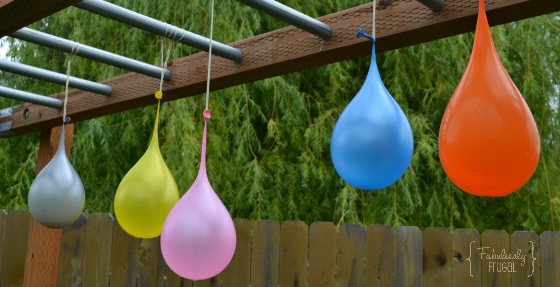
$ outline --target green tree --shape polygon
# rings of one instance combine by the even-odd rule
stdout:
[[[268,79],[211,93],[210,104],[213,117],[209,124],[208,171],[211,184],[234,217],[261,219],[347,222],[388,224],[392,226],[407,225],[486,229],[531,230],[538,232],[560,229],[559,170],[558,121],[560,53],[560,14],[552,14],[491,28],[501,61],[524,96],[535,117],[542,140],[539,166],[533,178],[518,192],[503,198],[479,198],[460,191],[447,178],[439,162],[437,140],[440,123],[447,104],[466,67],[473,42],[473,32],[377,55],[384,83],[405,112],[412,126],[415,144],[413,159],[407,172],[395,185],[380,191],[362,191],[349,186],[337,174],[330,159],[330,137],[337,118],[358,90],[365,79],[370,60],[366,57]],[[84,182],[87,199],[84,212],[113,212],[113,198],[120,180],[147,149],[157,108],[152,106],[77,123],[74,130],[72,162]],[[152,64],[158,64],[160,39],[150,34],[71,7],[29,27]],[[182,193],[186,192],[194,180],[198,169],[203,125],[204,94],[163,104],[161,116],[160,141],[162,153]],[[34,175],[40,133],[0,140],[0,206],[5,209],[27,209],[27,194]],[[209,2],[198,0],[185,1],[115,0],[115,4],[203,35],[209,35]],[[215,41],[230,43],[280,28],[286,25],[235,1],[216,2]],[[64,73],[67,59],[64,53],[8,38],[2,41],[9,45],[9,58],[22,63]],[[286,4],[309,15],[316,17],[367,3],[362,0],[289,0]],[[72,76],[98,81],[124,74],[124,70],[77,57],[73,60]],[[0,84],[44,95],[62,92],[64,87],[1,72]],[[173,50],[171,60],[199,52],[179,43]],[[1,98],[1,107],[16,105],[16,101]]]

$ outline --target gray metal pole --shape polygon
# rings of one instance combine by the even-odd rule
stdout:
[[[290,24],[326,40],[330,38],[332,34],[332,28],[328,25],[284,5],[273,0],[235,0],[269,15],[277,19]]]
[[[157,20],[146,16],[121,7],[101,0],[85,0],[73,6],[102,16],[151,33],[174,40],[186,45],[208,52],[210,41],[209,39]],[[213,54],[223,57],[236,62],[241,62],[244,53],[240,50],[212,40],[212,50]]]
[[[435,12],[437,12],[441,10],[444,6],[445,2],[445,0],[417,0],[417,1],[426,6]]]
[[[67,75],[62,74],[51,71],[38,68],[18,63],[0,59],[0,70],[29,77],[54,83],[61,85],[66,85]],[[74,77],[70,77],[69,82],[69,86],[75,88],[107,96],[110,96],[112,92],[112,87],[110,86],[90,81]]]
[[[36,104],[50,107],[58,109],[61,109],[63,105],[62,101],[58,99],[26,92],[1,86],[0,87],[0,96],[17,100]]]
[[[138,73],[160,79],[162,68],[135,60],[82,44],[80,44],[79,47],[78,56],[86,58]],[[7,36],[40,45],[68,53],[72,53],[73,41],[68,40],[27,28],[23,28]],[[164,80],[169,80],[171,74],[169,70],[165,70],[164,76]],[[77,45],[74,45],[74,49],[76,49]]]

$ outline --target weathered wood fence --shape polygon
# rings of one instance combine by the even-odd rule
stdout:
[[[451,233],[447,228],[428,228],[422,232],[418,227],[400,227],[395,231],[388,226],[372,225],[365,229],[359,224],[341,224],[338,229],[331,222],[316,222],[309,226],[299,221],[287,221],[280,225],[276,221],[260,220],[252,224],[247,219],[234,219],[237,232],[237,248],[232,262],[222,273],[211,279],[193,282],[179,277],[167,267],[161,255],[158,239],[136,239],[127,234],[110,214],[92,214],[88,217],[83,215],[72,226],[62,230],[57,269],[51,271],[56,273],[56,286],[137,287],[151,286],[182,287],[222,286],[226,287],[311,286],[466,286],[470,287],[535,286],[560,286],[560,232],[544,232],[540,237],[534,232],[516,231],[511,236],[503,230],[487,230],[480,236],[476,230],[458,229]],[[22,286],[23,281],[31,215],[26,211],[13,211],[8,214],[0,209],[0,287]],[[487,259],[501,252],[509,254],[525,255],[524,265],[521,259]]]

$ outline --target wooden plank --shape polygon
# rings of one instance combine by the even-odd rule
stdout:
[[[279,277],[279,287],[302,286],[307,286],[308,244],[308,226],[302,221],[285,221],[281,226]]]
[[[32,287],[52,286],[56,285],[61,233],[63,229],[53,229],[45,227],[40,224],[31,216],[26,257],[26,264],[23,287]],[[40,141],[36,171],[37,176],[54,156],[58,148],[62,131],[62,125],[54,128],[41,131]],[[65,128],[65,149],[69,159],[70,155],[73,131],[73,124],[68,124]]]
[[[82,0],[51,0],[47,1],[41,0],[2,0],[0,3],[0,17],[1,21],[0,30],[0,38],[13,32],[21,28],[29,25],[57,12],[62,10],[81,1]]]
[[[417,227],[408,227],[400,226],[395,232],[395,275],[395,286],[402,287],[422,286],[422,231]]]
[[[248,287],[250,283],[250,273],[251,251],[251,224],[249,220],[245,219],[234,219],[234,223],[236,230],[237,241],[235,253],[230,263],[222,273],[222,287]]]
[[[540,286],[540,259],[540,242],[539,237],[535,232],[529,231],[515,231],[511,236],[511,253],[519,258],[525,258],[523,259],[512,259],[513,264],[515,271],[511,273],[512,277],[512,287]]]
[[[211,278],[203,280],[193,281],[193,286],[196,287],[220,287],[221,285],[221,273]]]
[[[138,287],[163,287],[165,267],[163,258],[161,252],[159,237],[158,238],[140,239],[138,276]]]
[[[83,214],[70,226],[62,229],[60,244],[56,283],[56,287],[78,287],[82,286],[82,280],[86,238],[87,233],[87,217]]]
[[[390,226],[382,225],[370,225],[366,232],[366,287],[393,287],[394,247],[394,234],[393,230]]]
[[[363,5],[317,18],[333,27],[333,36],[320,48],[320,38],[291,26],[237,42],[229,45],[243,51],[244,56],[243,61],[237,63],[218,57],[212,62],[211,91],[223,89],[268,78],[370,55],[372,42],[363,38],[356,38],[357,30],[362,27],[371,34],[372,3]],[[376,49],[378,53],[473,31],[475,30],[478,11],[478,0],[447,0],[444,8],[439,12],[432,11],[417,1],[405,0],[392,0],[386,5],[380,5],[376,14],[377,36]],[[153,95],[159,88],[159,80],[134,73],[124,75],[101,82],[113,87],[113,94],[109,97],[76,89],[70,91],[68,101],[68,115],[76,122],[156,104]],[[168,65],[172,75],[171,80],[165,83],[163,91],[166,95],[162,101],[170,101],[203,93],[206,89],[207,53],[203,52],[175,60]],[[493,26],[541,15],[560,11],[560,1],[542,0],[493,0],[486,4],[489,23]],[[60,123],[62,113],[55,109],[32,104],[25,104],[13,107],[13,115],[0,120],[0,122],[12,121],[13,125],[11,129],[15,134],[11,136],[29,133],[52,127]],[[29,118],[25,119],[23,115],[27,108],[29,112]],[[65,95],[61,93],[51,96],[60,99]]]
[[[451,234],[447,228],[439,228],[428,228],[423,231],[422,246],[422,270],[422,286],[452,286],[452,243]]]
[[[364,286],[364,254],[365,232],[363,227],[358,224],[342,224],[338,230],[337,267],[337,286],[344,287]]]
[[[475,229],[455,229],[452,234],[452,255],[453,253],[452,269],[453,287],[481,287],[481,259],[479,255],[480,241],[480,235]]]
[[[111,252],[113,229],[113,218],[110,214],[98,213],[93,213],[88,217],[87,228],[86,249],[84,259],[84,270],[82,287],[104,287],[109,286],[110,267],[111,259]]]
[[[541,252],[541,263],[542,269],[541,274],[542,282],[542,286],[560,286],[560,232],[551,232],[547,231],[542,234],[540,238]]]
[[[251,273],[251,287],[261,287],[278,286],[278,274],[279,252],[279,241],[280,227],[277,221],[273,220],[257,220],[253,226],[253,241],[252,250]]]
[[[486,230],[481,237],[481,250],[480,254],[482,255],[482,287],[511,287],[511,274],[508,270],[504,271],[504,267],[507,267],[510,260],[504,259],[487,259],[489,256],[498,255],[502,253],[509,254],[510,252],[510,238],[508,233],[503,230]]]
[[[30,215],[28,211],[11,211],[6,218],[6,223],[4,240],[1,277],[0,286],[3,287],[22,286],[23,284],[25,265],[27,245],[29,229]]]
[[[138,272],[139,250],[140,239],[129,235],[115,219],[113,226],[113,236],[111,258],[111,269],[110,286],[133,287],[137,287]]]
[[[181,277],[175,273],[166,265],[166,274],[165,287],[191,287],[193,286],[193,282],[192,280],[186,279]]]
[[[5,210],[0,210],[0,281],[1,283],[2,271],[2,261],[4,249],[4,241],[6,225],[6,220],[7,214]]]
[[[308,281],[309,287],[336,287],[336,282],[335,276],[336,272],[336,226],[331,222],[313,222],[310,227],[309,248],[309,276]]]

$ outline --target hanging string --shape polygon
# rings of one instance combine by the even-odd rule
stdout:
[[[68,91],[69,87],[70,71],[72,57],[78,53],[80,46],[80,44],[73,41],[72,42],[72,49],[70,53],[68,55],[67,76],[65,92],[64,108],[63,113],[63,124],[71,123],[70,122],[70,118],[66,118],[67,111],[67,107]],[[77,45],[76,51],[74,51],[75,47],[76,43]]]
[[[375,40],[376,34],[376,0],[373,0],[373,23],[372,36]]]
[[[207,80],[206,101],[206,106],[203,116],[204,114],[204,119],[206,120],[210,118],[210,112],[208,108],[209,98],[210,77],[211,73],[211,66],[212,50],[213,28],[214,8],[214,0],[212,0],[211,11],[211,26],[210,35],[209,56],[208,71]]]
[[[164,35],[161,39],[161,65],[162,69],[161,72],[160,87],[158,92],[156,92],[156,97],[159,101],[162,97],[162,89],[165,71],[167,67],[173,43],[177,41],[178,42],[185,36],[186,32],[185,30],[183,34],[179,39],[175,40],[179,28],[168,24],[166,24],[166,30]],[[171,42],[169,44],[166,56],[164,60],[164,42],[167,37],[170,37]],[[168,36],[168,27],[171,26],[171,28]],[[175,30],[175,32],[172,31]]]

